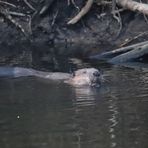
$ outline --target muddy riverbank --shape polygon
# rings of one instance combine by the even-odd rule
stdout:
[[[24,61],[24,65],[29,65],[34,63],[29,61],[35,61],[35,63],[40,63],[41,60],[44,63],[54,63],[54,55],[70,56],[75,57],[84,58],[97,53],[114,49],[124,45],[128,45],[134,43],[144,41],[148,39],[147,31],[148,27],[146,20],[143,15],[131,12],[126,10],[122,12],[121,11],[122,27],[118,22],[113,16],[109,13],[111,9],[109,6],[99,6],[95,4],[88,14],[80,21],[74,25],[67,25],[68,20],[74,16],[78,12],[77,7],[72,4],[68,5],[67,0],[61,1],[56,1],[47,12],[43,15],[36,14],[28,8],[28,6],[16,0],[13,4],[18,8],[14,8],[8,7],[13,11],[18,11],[18,14],[27,14],[23,17],[11,15],[13,19],[20,24],[27,34],[27,36],[24,35],[17,26],[16,26],[9,20],[5,16],[1,14],[0,19],[0,52],[1,58],[0,62],[2,66],[3,63],[10,63],[13,65],[20,63],[20,61]],[[35,2],[31,1],[32,6],[39,12],[45,4],[43,3]],[[80,9],[84,4],[83,0],[76,0],[75,2]],[[32,16],[31,22],[31,26],[27,26],[29,21],[28,16]],[[102,14],[105,13],[107,14],[101,17],[100,14]]]

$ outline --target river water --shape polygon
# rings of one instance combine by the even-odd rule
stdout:
[[[57,82],[47,82],[47,81],[30,77],[26,78],[8,79],[0,79],[0,148],[147,148],[148,146],[148,76],[147,69],[144,70],[128,68],[120,66],[110,66],[103,64],[95,64],[95,68],[100,68],[102,69],[105,80],[100,88],[75,88],[71,86]]]

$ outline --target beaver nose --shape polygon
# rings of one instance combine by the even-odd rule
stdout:
[[[93,75],[97,77],[101,76],[99,75],[101,74],[97,71],[93,72]]]

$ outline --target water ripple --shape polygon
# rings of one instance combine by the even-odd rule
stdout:
[[[116,139],[116,134],[115,130],[118,123],[118,113],[119,115],[117,104],[117,97],[113,95],[111,95],[111,97],[109,101],[109,106],[108,107],[110,114],[110,118],[108,119],[110,123],[109,128],[109,132],[111,141],[111,145],[109,145],[113,148],[115,148],[117,146]]]
[[[97,92],[96,89],[92,89],[92,88],[87,87],[85,88],[75,88],[76,101],[75,99],[74,103],[75,105],[80,106],[90,106],[95,105],[96,100],[96,96]]]

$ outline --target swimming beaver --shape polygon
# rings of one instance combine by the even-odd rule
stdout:
[[[88,68],[80,69],[76,71],[72,74],[65,73],[59,72],[46,72],[35,70],[30,68],[12,67],[0,67],[0,77],[14,77],[31,76],[39,77],[41,78],[53,80],[63,80],[64,82],[74,86],[99,86],[100,84],[101,76],[100,71],[94,68]]]

